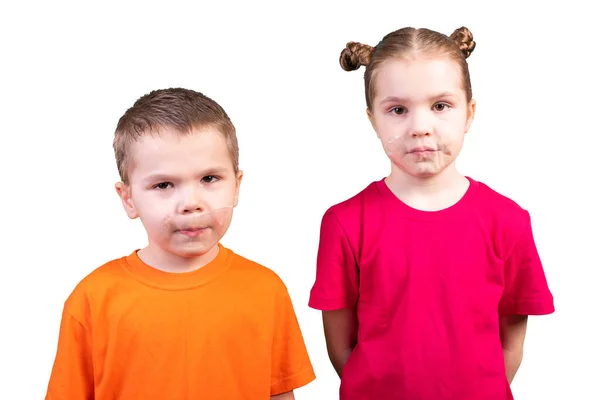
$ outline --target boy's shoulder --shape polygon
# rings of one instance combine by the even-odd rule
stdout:
[[[111,260],[92,270],[77,283],[65,301],[65,310],[77,319],[84,318],[90,309],[102,308],[106,304],[124,293],[134,293],[140,286],[140,281],[133,275],[128,267],[128,255]],[[257,295],[268,297],[287,293],[287,286],[275,271],[257,262],[243,256],[224,246],[222,250],[228,253],[226,258],[229,265],[227,272],[218,279],[229,288],[236,288],[236,292],[247,292]]]
[[[123,256],[112,259],[94,268],[86,275],[80,281],[76,287],[76,289],[83,290],[89,290],[100,285],[113,282],[128,275],[122,265],[127,262],[126,261],[127,256]]]
[[[245,257],[237,253],[231,249],[227,249],[231,255],[231,268],[237,279],[241,279],[254,285],[258,285],[264,288],[269,287],[276,290],[286,289],[286,286],[280,276],[272,269],[258,262]]]
[[[113,259],[95,268],[81,279],[75,286],[65,301],[65,310],[74,316],[79,316],[85,314],[92,304],[96,303],[98,299],[106,297],[120,285],[120,283],[127,279],[128,275],[123,265],[127,257],[123,256],[118,258]]]
[[[103,295],[108,291],[116,290],[128,282],[138,282],[132,275],[127,267],[127,258],[133,255],[129,255],[113,259],[97,267],[83,277],[75,287],[70,297],[75,297],[79,298],[83,296],[87,297],[97,295]],[[279,275],[273,270],[258,262],[245,257],[237,253],[229,248],[223,247],[222,250],[228,253],[230,267],[230,271],[239,279],[245,279],[247,282],[258,283],[263,286],[267,285],[276,288],[286,287]]]

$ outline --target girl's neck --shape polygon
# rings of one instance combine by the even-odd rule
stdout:
[[[421,178],[410,175],[394,166],[390,174],[385,181],[391,192],[403,202],[413,208],[425,211],[438,211],[449,207],[457,203],[464,195],[468,189],[469,185],[469,180],[458,172],[453,163],[440,173],[434,176]]]

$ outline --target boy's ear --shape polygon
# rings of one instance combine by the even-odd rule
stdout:
[[[243,171],[239,170],[236,174],[236,186],[235,193],[233,201],[233,205],[235,208],[238,204],[240,187],[242,181],[243,175]]]
[[[137,212],[131,196],[131,188],[127,185],[122,182],[115,183],[115,188],[120,198],[124,208],[129,218],[134,219],[139,217]]]

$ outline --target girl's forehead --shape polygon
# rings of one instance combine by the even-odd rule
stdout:
[[[438,56],[418,56],[420,57],[400,58],[393,58],[383,61],[374,72],[378,76],[385,75],[400,79],[413,80],[420,77],[425,77],[429,79],[440,79],[453,80],[460,79],[461,75],[461,69],[457,62],[448,57]]]
[[[391,95],[404,97],[409,96],[431,95],[433,93],[442,93],[446,92],[458,94],[464,90],[460,67],[457,63],[447,57],[420,57],[405,59],[390,59],[380,64],[375,72],[375,84],[377,97],[385,97]]]

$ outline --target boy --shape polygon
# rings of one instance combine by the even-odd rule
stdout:
[[[238,148],[235,129],[226,113],[217,103],[200,93],[184,89],[156,90],[140,98],[120,119],[115,133],[114,148],[121,181],[115,186],[129,219],[139,217],[148,235],[148,246],[98,268],[80,282],[64,304],[56,357],[49,382],[46,400],[96,400],[277,399],[294,399],[293,390],[311,382],[315,377],[286,287],[274,272],[236,254],[219,243],[230,225],[233,208],[237,205],[242,173],[238,168]]]

